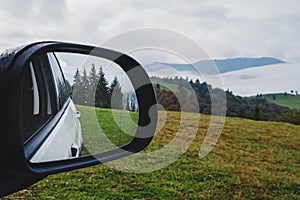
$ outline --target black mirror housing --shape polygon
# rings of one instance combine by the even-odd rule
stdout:
[[[125,54],[115,51],[98,47],[58,42],[39,42],[17,49],[0,56],[0,90],[1,94],[0,103],[1,111],[0,118],[2,130],[2,143],[0,146],[0,151],[2,152],[0,169],[0,197],[27,187],[41,179],[49,175],[90,166],[114,160],[140,151],[146,147],[151,142],[156,128],[157,118],[156,98],[154,90],[150,80],[147,74],[137,61]],[[22,132],[20,120],[21,116],[21,112],[22,92],[21,88],[22,80],[22,75],[25,65],[32,56],[54,51],[59,52],[77,53],[81,54],[90,55],[107,59],[119,65],[125,72],[131,81],[136,93],[139,107],[139,114],[138,127],[134,139],[127,145],[103,153],[77,158],[66,160],[41,163],[30,163],[28,160],[28,155],[32,154],[36,148],[43,141],[38,139],[23,144],[22,137]],[[51,120],[48,124],[50,131],[52,126],[56,126],[56,122]]]

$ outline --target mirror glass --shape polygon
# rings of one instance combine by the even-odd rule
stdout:
[[[35,163],[75,158],[81,156],[91,155],[108,151],[125,145],[130,143],[134,137],[137,129],[139,109],[136,94],[130,81],[126,74],[120,66],[108,60],[101,58],[82,54],[58,52],[48,52],[46,55],[33,57],[28,65],[27,79],[23,80],[28,84],[23,90],[28,92],[28,103],[32,106],[23,106],[22,115],[22,123],[25,130],[23,132],[23,139],[26,152],[26,144],[41,138],[43,141],[38,144],[34,152],[28,158],[30,162]],[[46,126],[55,120],[57,124],[53,130],[43,133],[43,129],[37,127]],[[34,125],[28,125],[28,116],[29,114]],[[49,74],[53,74],[52,78]]]

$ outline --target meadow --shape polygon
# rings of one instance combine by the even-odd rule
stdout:
[[[227,117],[222,133],[213,151],[201,160],[198,156],[198,152],[208,128],[211,116],[201,114],[200,123],[192,128],[197,130],[197,134],[190,147],[182,156],[173,163],[166,167],[150,173],[127,173],[110,168],[105,165],[100,165],[49,176],[30,187],[24,190],[3,198],[4,199],[300,199],[300,126],[277,122],[267,122]],[[149,146],[143,152],[150,152],[168,144],[176,135],[180,121],[180,112],[170,112],[159,114],[166,114],[169,119],[161,131],[157,133]],[[103,114],[103,110],[99,109],[98,114]],[[131,114],[136,121],[136,114]],[[181,141],[185,143],[185,137]]]
[[[279,94],[264,94],[263,97],[267,99],[269,102],[277,104],[282,106],[289,107],[291,109],[300,109],[300,95],[288,94],[283,94],[277,93]]]
[[[80,121],[82,130],[83,141],[84,147],[83,155],[99,153],[104,152],[113,148],[117,146],[123,146],[127,144],[132,140],[134,135],[137,128],[138,114],[137,112],[132,112],[125,110],[107,109],[76,105],[77,110],[81,113]]]

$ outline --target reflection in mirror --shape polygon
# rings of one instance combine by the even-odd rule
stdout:
[[[65,110],[54,129],[46,136],[44,141],[29,161],[35,163],[74,158],[80,156],[92,155],[105,152],[130,143],[134,137],[137,129],[139,109],[136,94],[130,81],[121,67],[112,62],[98,57],[72,53],[52,52],[47,54],[54,80],[52,84],[55,89],[57,96],[57,103],[58,107],[57,114],[59,114],[61,110]],[[62,101],[61,99],[66,93],[70,96],[69,100]],[[52,100],[48,97],[48,104],[50,105]],[[47,87],[51,87],[50,81]],[[37,136],[38,132],[33,138]]]

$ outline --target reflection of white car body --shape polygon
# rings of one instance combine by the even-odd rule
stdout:
[[[71,100],[65,112],[56,126],[52,131],[52,132],[33,157],[30,161],[34,163],[36,162],[40,162],[57,160],[75,157],[79,157],[81,150],[82,142],[81,127],[78,118],[80,114],[77,112],[75,106]]]
[[[31,152],[31,156],[29,156],[30,162],[37,163],[64,159],[69,158],[79,157],[81,151],[82,141],[81,125],[79,120],[80,114],[76,109],[72,100],[70,97],[70,88],[66,82],[58,61],[54,53],[48,53],[42,57],[35,57],[29,62],[28,67],[24,72],[24,81],[23,85],[24,89],[23,96],[23,109],[22,113],[23,133],[23,139],[25,143],[33,143],[35,147],[34,151]],[[47,130],[47,124],[49,124],[52,123],[51,128]],[[42,125],[42,129],[36,127],[40,126]]]

